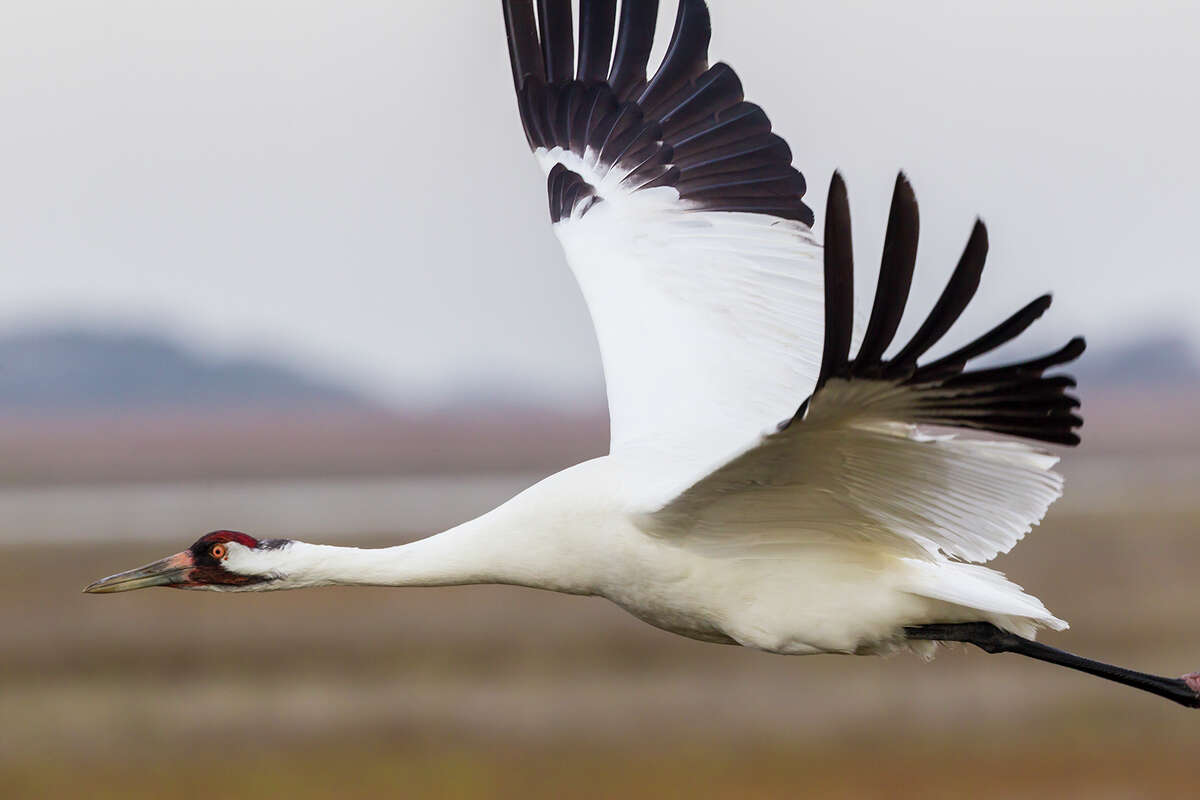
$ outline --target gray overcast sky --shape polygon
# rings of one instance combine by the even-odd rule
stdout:
[[[0,329],[51,319],[158,323],[209,351],[271,354],[400,399],[498,379],[562,400],[593,401],[603,384],[587,314],[549,229],[542,178],[526,151],[514,104],[498,1],[478,0],[423,2],[216,0],[43,0],[7,4],[0,36],[0,266]],[[1179,327],[1200,345],[1200,270],[1194,244],[1200,211],[1200,3],[1102,0],[978,3],[713,0],[712,60],[728,60],[792,147],[820,224],[830,172],[840,167],[848,179],[860,264],[869,268],[877,256],[894,171],[906,168],[922,203],[923,237],[914,300],[924,312],[942,286],[977,213],[989,223],[993,253],[980,295],[957,335],[992,324],[1041,291],[1056,291],[1056,306],[1034,331],[1044,344],[1081,332],[1100,347],[1142,330]]]

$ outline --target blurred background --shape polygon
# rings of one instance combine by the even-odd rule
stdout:
[[[491,2],[45,0],[6,7],[0,34],[0,266],[0,792],[4,797],[319,796],[387,793],[447,797],[657,796],[1184,797],[1194,789],[1195,718],[1166,702],[1018,658],[947,649],[936,659],[785,658],[679,639],[645,626],[602,601],[511,588],[345,589],[243,596],[155,591],[96,598],[78,593],[89,580],[163,556],[218,528],[336,543],[393,544],[437,531],[484,511],[542,476],[606,450],[603,378],[587,314],[547,224],[543,186],[515,113],[500,10]],[[1200,667],[1194,582],[1200,563],[1200,314],[1194,231],[1200,208],[1200,114],[1195,99],[1200,11],[1184,2],[823,3],[713,0],[712,60],[729,60],[792,147],[820,225],[831,170],[847,175],[865,289],[880,245],[894,170],[906,168],[922,202],[923,240],[912,304],[927,309],[950,272],[976,213],[989,223],[993,248],[981,291],[946,350],[1048,289],[1057,303],[1004,361],[1086,334],[1091,348],[1078,365],[1086,442],[1063,456],[1068,493],[1024,544],[995,563],[1075,627],[1047,642],[1132,667],[1175,675]],[[675,4],[664,1],[659,31],[669,31]]]

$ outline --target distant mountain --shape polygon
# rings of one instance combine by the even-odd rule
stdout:
[[[52,415],[123,412],[216,413],[238,410],[258,412],[285,411],[356,412],[381,410],[374,403],[349,388],[264,359],[243,358],[223,359],[209,357],[157,333],[50,327],[0,335],[0,415],[48,414]],[[1200,389],[1200,359],[1184,336],[1158,332],[1106,350],[1094,347],[1067,370],[1090,388],[1106,390],[1126,387],[1141,391],[1164,387]],[[504,390],[502,381],[484,379],[465,383],[429,407],[444,413],[463,408],[545,413],[546,407],[511,389]]]
[[[262,359],[214,359],[157,334],[84,330],[45,329],[0,336],[0,484],[92,483],[107,481],[166,481],[219,478],[267,478],[342,475],[449,474],[519,470],[543,474],[603,453],[607,440],[607,416],[601,412],[574,413],[536,408],[518,396],[495,392],[486,380],[454,392],[445,408],[416,404],[400,409],[386,409],[341,386]]]
[[[1090,349],[1070,370],[1087,384],[1104,387],[1117,387],[1124,386],[1146,388],[1168,386],[1185,387],[1200,386],[1200,360],[1190,343],[1181,336],[1168,332],[1144,336],[1107,350]]]
[[[272,410],[347,410],[372,408],[370,403],[354,391],[263,360],[251,359],[220,360],[207,357],[159,335],[147,333],[123,333],[78,329],[43,329],[0,336],[0,413],[52,413],[131,411]]]

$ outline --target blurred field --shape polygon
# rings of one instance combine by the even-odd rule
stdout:
[[[604,412],[565,414],[554,410],[468,407],[407,414],[366,411],[235,411],[219,408],[206,412],[93,412],[67,416],[30,413],[0,415],[0,486],[36,486],[172,480],[269,479],[309,477],[450,474],[468,465],[473,472],[500,472],[525,469],[553,471],[606,451],[607,419]]]
[[[417,796],[444,797],[1195,797],[1200,716],[1165,701],[1013,656],[949,649],[928,665],[914,658],[782,657],[679,639],[643,625],[602,601],[503,587],[439,589],[346,589],[236,596],[156,590],[98,597],[78,593],[89,580],[179,550],[190,537],[127,542],[114,514],[91,507],[96,493],[43,496],[36,504],[74,503],[78,520],[96,519],[83,542],[14,543],[14,519],[0,520],[0,625],[0,797],[248,797]],[[1200,668],[1195,577],[1200,569],[1200,459],[1078,459],[1065,465],[1069,494],[1041,528],[997,564],[1075,626],[1045,640],[1092,656],[1171,675]],[[473,511],[473,504],[431,491],[432,511],[407,495],[414,521]],[[189,507],[179,525],[196,533],[231,521],[205,519],[202,508]],[[364,532],[362,543],[394,543],[396,537]]]

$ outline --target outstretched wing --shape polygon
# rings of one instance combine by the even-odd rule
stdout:
[[[772,130],[763,109],[745,101],[737,75],[726,64],[707,65],[710,20],[703,0],[681,0],[671,40],[655,74],[646,76],[657,13],[658,0],[623,0],[618,21],[617,0],[580,0],[578,39],[573,31],[572,0],[540,0],[536,14],[531,0],[503,0],[519,110],[530,146],[547,175],[550,217],[593,316],[606,375],[614,454],[635,451],[643,462],[657,453],[678,475],[692,480],[751,444],[814,387],[821,353],[822,281],[818,248],[811,235],[812,211],[801,201],[806,182],[792,166],[790,149]]]
[[[772,555],[827,540],[881,542],[914,555],[941,553],[970,561],[986,561],[1010,549],[1041,517],[1061,492],[1061,478],[1050,470],[1058,458],[1016,439],[1077,445],[1078,400],[1067,392],[1075,383],[1068,375],[1045,375],[1047,369],[1075,360],[1085,348],[1081,338],[1044,357],[1000,367],[967,372],[965,364],[1016,337],[1048,308],[1050,296],[1040,297],[979,338],[943,358],[921,365],[917,361],[950,329],[976,292],[987,252],[987,230],[978,222],[947,287],[913,338],[892,359],[883,359],[903,314],[914,267],[918,232],[918,210],[911,188],[902,175],[896,183],[873,309],[856,358],[849,359],[853,305],[853,270],[848,203],[844,183],[836,174],[830,188],[825,233],[826,321],[823,357],[815,392],[781,428],[646,517],[648,527],[696,546],[724,553]],[[994,433],[1002,437],[968,438],[932,434],[918,425]]]

